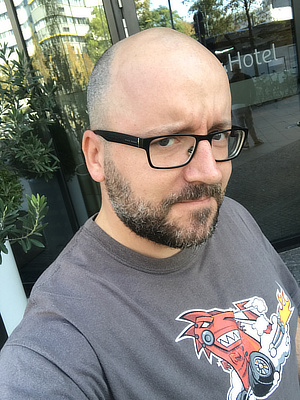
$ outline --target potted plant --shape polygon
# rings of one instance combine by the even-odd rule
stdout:
[[[17,175],[6,169],[0,169],[0,264],[2,264],[2,257],[1,253],[8,254],[8,248],[9,244],[18,243],[20,244],[24,252],[28,252],[33,245],[44,248],[44,244],[37,238],[41,236],[41,231],[45,228],[46,224],[42,224],[43,219],[47,213],[48,209],[45,196],[31,196],[26,195],[28,212],[20,214],[20,212],[23,196],[23,187]]]
[[[44,83],[37,70],[32,69],[31,61],[26,59],[23,53],[10,49],[5,45],[0,48],[0,312],[9,335],[22,316],[26,305],[26,298],[10,245],[12,243],[19,243],[26,253],[33,246],[42,247],[41,232],[45,226],[42,221],[48,210],[47,202],[45,196],[35,195],[27,196],[27,211],[21,211],[21,205],[23,197],[23,188],[19,178],[33,179],[42,178],[49,180],[59,168],[59,162],[53,151],[48,128],[53,122],[53,109],[55,105],[53,99],[54,85]]]
[[[20,203],[22,195],[22,187],[17,177],[6,170],[0,170],[0,274],[0,311],[8,336],[12,332],[16,325],[20,322],[26,307],[27,301],[14,256],[12,251],[11,244],[18,242],[26,253],[33,246],[43,247],[44,245],[39,239],[41,232],[46,225],[42,221],[48,210],[46,199],[44,196],[27,196],[28,210],[25,214],[21,215],[18,207]]]

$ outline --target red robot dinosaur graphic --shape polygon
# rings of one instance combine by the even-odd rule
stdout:
[[[233,304],[237,307],[232,310],[196,310],[188,311],[180,315],[177,320],[188,322],[189,326],[177,337],[176,342],[189,337],[194,340],[195,351],[199,359],[204,352],[210,362],[213,355],[218,359],[225,372],[235,371],[242,383],[242,390],[236,395],[228,395],[229,399],[243,400],[247,399],[264,398],[275,389],[274,382],[274,374],[278,373],[288,354],[284,354],[283,361],[278,364],[277,350],[281,344],[284,336],[288,334],[286,326],[293,310],[289,310],[288,317],[283,317],[281,313],[274,314],[272,321],[265,318],[265,310],[261,313],[253,306],[254,302],[265,304],[263,299],[255,298]],[[260,316],[264,319],[264,326],[259,335],[250,335],[248,327],[253,327]],[[260,338],[268,337],[268,351],[262,352],[262,344]],[[282,297],[278,297],[279,300],[285,295],[282,291]],[[282,307],[278,306],[279,312]]]

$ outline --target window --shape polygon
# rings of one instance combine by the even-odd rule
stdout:
[[[266,235],[274,244],[279,245],[300,236],[300,194],[299,181],[297,173],[300,169],[299,87],[298,83],[299,71],[296,54],[296,47],[291,2],[282,0],[265,2],[263,8],[258,1],[237,2],[231,9],[225,8],[228,4],[215,7],[204,1],[205,7],[199,8],[199,2],[183,2],[176,0],[157,2],[155,6],[140,3],[137,12],[141,30],[156,26],[166,26],[174,28],[195,38],[217,56],[227,72],[232,92],[232,116],[234,123],[249,128],[249,139],[241,155],[233,163],[233,173],[228,187],[227,194],[242,203],[252,213]],[[173,15],[171,21],[169,4]]]

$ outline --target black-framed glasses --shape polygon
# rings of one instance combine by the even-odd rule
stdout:
[[[161,169],[169,169],[182,167],[190,162],[197,148],[199,141],[208,140],[212,148],[212,152],[214,157],[217,162],[223,162],[231,160],[237,157],[240,153],[248,133],[247,129],[234,126],[230,129],[214,132],[207,135],[183,135],[177,134],[151,137],[147,138],[142,138],[122,133],[102,130],[95,130],[93,132],[108,141],[132,146],[146,150],[149,164],[152,168]]]

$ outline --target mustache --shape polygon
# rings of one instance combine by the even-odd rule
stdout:
[[[224,194],[220,184],[214,184],[210,185],[204,184],[200,184],[198,185],[189,185],[184,188],[180,193],[169,196],[163,203],[163,208],[168,209],[174,204],[179,202],[192,200],[196,200],[200,199],[204,197],[212,197],[216,199],[219,206],[221,205]]]

